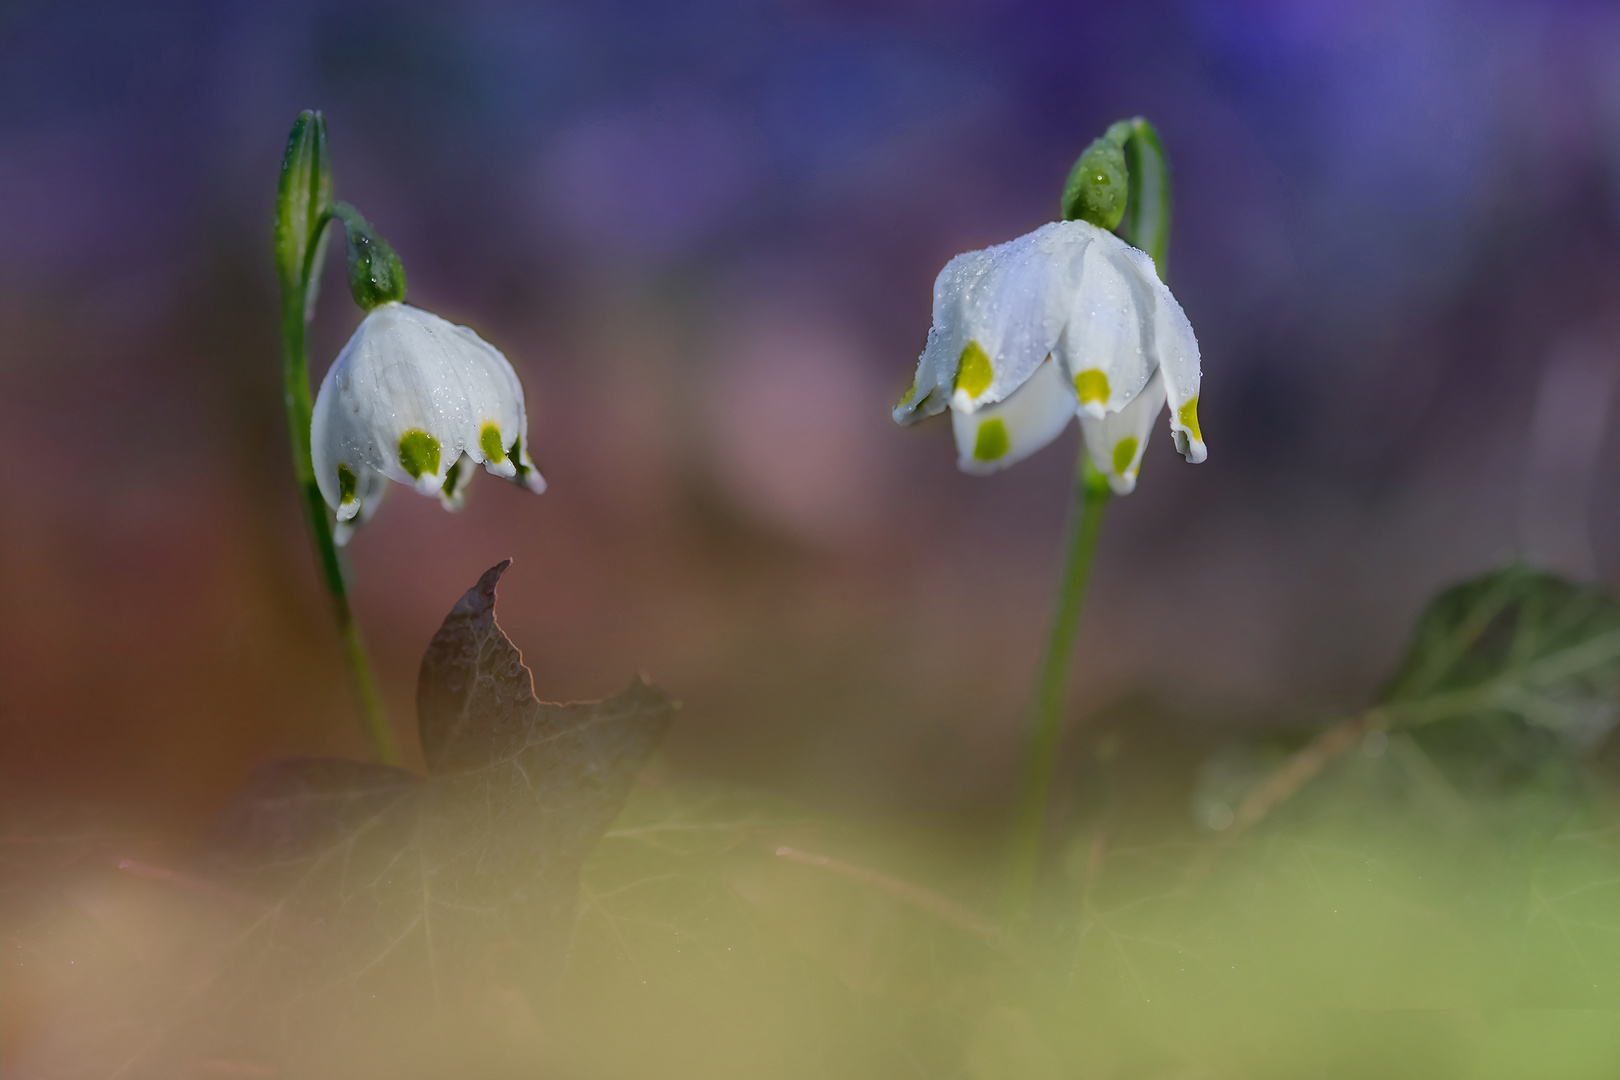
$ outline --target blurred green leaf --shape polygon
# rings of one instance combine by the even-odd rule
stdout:
[[[1417,725],[1463,716],[1516,718],[1584,748],[1597,744],[1614,727],[1620,708],[1620,607],[1601,592],[1516,564],[1442,592],[1421,617],[1407,658],[1379,700],[1394,725]]]

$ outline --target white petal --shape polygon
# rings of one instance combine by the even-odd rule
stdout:
[[[982,321],[982,312],[988,301],[994,260],[988,250],[964,252],[950,260],[937,276],[933,293],[933,322],[919,363],[918,390],[925,378],[947,398],[951,392],[963,350],[971,339],[974,327]],[[921,370],[925,365],[932,370],[926,377]]]
[[[1031,377],[1051,353],[1068,318],[1068,300],[1075,282],[1075,274],[1090,243],[1089,233],[1065,228],[1063,223],[1051,223],[1017,240],[989,249],[997,262],[988,276],[988,296],[972,334],[991,360],[993,377],[988,389],[963,404],[975,407],[1004,399]]]
[[[472,332],[419,309],[398,303],[382,305],[368,314],[324,378],[312,417],[311,450],[323,497],[341,513],[354,513],[341,502],[337,466],[342,463],[358,476],[363,468],[412,486],[425,495],[441,495],[451,468],[463,455],[498,475],[517,478],[526,459],[527,421],[521,383],[503,355]],[[536,473],[521,480],[536,491],[544,488]],[[410,446],[419,452],[402,459],[402,448]],[[523,446],[515,461],[512,449]]]
[[[1151,336],[1148,346],[1150,357],[1162,375],[1170,410],[1170,423],[1177,450],[1191,463],[1200,463],[1206,459],[1207,451],[1201,435],[1197,412],[1201,375],[1199,348],[1191,325],[1179,303],[1157,276],[1151,257],[1133,248],[1127,248],[1128,256],[1136,265],[1149,286],[1152,299]]]
[[[483,464],[488,472],[504,478],[513,478],[517,468],[507,454],[515,439],[526,432],[526,413],[521,384],[512,367],[503,354],[465,327],[444,323],[461,347],[461,371],[472,421],[463,450],[475,462]],[[488,447],[484,446],[486,428],[493,424]]]
[[[910,396],[894,410],[894,419],[905,424],[939,411],[948,393],[964,469],[987,472],[1021,458],[1046,440],[1012,439],[990,462],[972,455],[981,426],[970,419],[1006,401],[1053,357],[1059,371],[1042,374],[1042,379],[1060,378],[1084,415],[1097,423],[1128,412],[1133,417],[1148,408],[1151,398],[1131,408],[1159,372],[1158,396],[1168,396],[1177,449],[1193,463],[1206,457],[1196,415],[1200,371],[1197,341],[1182,309],[1159,279],[1151,258],[1104,229],[1079,221],[1052,223],[1008,243],[958,256],[944,267],[935,282],[933,323]],[[1045,430],[1020,412],[1013,416],[1020,431]],[[1116,486],[1134,484],[1134,468],[1115,472]]]
[[[1155,371],[1146,385],[1122,410],[1108,413],[1099,420],[1083,410],[1080,414],[1080,421],[1088,452],[1095,466],[1107,479],[1114,493],[1123,495],[1133,492],[1145,447],[1158,414],[1165,404],[1165,389],[1159,373]]]
[[[951,408],[968,413],[1006,398],[1027,380],[1052,351],[1067,317],[1066,305],[1083,250],[1091,241],[1088,233],[1067,228],[1065,223],[1052,223],[1015,240],[953,259],[935,280],[934,328],[924,355],[936,363],[936,383],[951,392]]]
[[[992,473],[1023,459],[1048,444],[1059,435],[1075,413],[1076,403],[1073,391],[1057,362],[1049,360],[1039,365],[1025,383],[1004,400],[982,406],[970,413],[953,410],[952,419],[959,455],[959,466],[963,471],[982,475]]]
[[[1069,298],[1068,320],[1055,353],[1075,383],[1082,410],[1097,420],[1110,410],[1117,411],[1141,392],[1154,367],[1147,346],[1151,336],[1152,289],[1128,254],[1134,250],[1115,235],[1088,225],[1096,233],[1095,242],[1087,249],[1078,285]]]
[[[437,346],[431,329],[423,331],[423,317],[442,320],[401,304],[385,304],[368,313],[324,378],[313,416],[312,453],[319,443],[323,450],[317,460],[318,476],[328,479],[319,459],[326,456],[370,467],[398,482],[409,484],[430,495],[442,484],[443,471],[459,452],[457,435],[467,406],[453,359]],[[439,446],[438,461],[413,478],[400,464],[401,437],[413,432],[421,432]]]

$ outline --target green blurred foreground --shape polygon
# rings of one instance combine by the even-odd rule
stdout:
[[[638,684],[611,701],[559,708],[521,698],[528,676],[492,621],[493,580],[459,604],[424,661],[422,719],[429,777],[351,763],[292,763],[264,774],[207,852],[178,869],[160,853],[134,859],[140,840],[60,824],[7,828],[6,855],[7,1075],[680,1077],[1249,1078],[1347,1077],[1614,1078],[1620,1068],[1620,789],[1595,752],[1615,722],[1620,673],[1620,610],[1607,598],[1516,566],[1442,594],[1421,621],[1410,656],[1375,708],[1316,738],[1226,747],[1193,772],[1096,745],[1079,778],[1080,808],[1057,829],[1034,916],[1025,924],[996,925],[1003,876],[995,859],[940,838],[875,836],[752,796],[635,773],[666,719],[666,698]]]

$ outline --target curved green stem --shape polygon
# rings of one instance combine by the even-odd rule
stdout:
[[[1043,829],[1061,732],[1061,720],[1078,627],[1092,559],[1111,490],[1103,477],[1088,461],[1083,440],[1076,464],[1066,542],[1066,553],[1045,652],[1034,694],[1030,737],[1024,761],[1011,844],[1006,916],[1015,922],[1027,917],[1040,869]],[[1122,228],[1126,241],[1152,256],[1161,279],[1165,275],[1171,222],[1171,186],[1168,163],[1156,129],[1143,116],[1116,122],[1079,157],[1067,179],[1061,204],[1065,220],[1085,219],[1105,229]]]
[[[362,729],[378,762],[398,765],[399,754],[351,607],[334,536],[332,519],[316,481],[311,452],[312,404],[306,350],[307,318],[319,271],[320,239],[330,216],[330,173],[324,120],[319,113],[305,112],[295,121],[284,158],[277,199],[275,251],[281,288],[282,378],[292,464],[324,584],[331,600],[361,713]]]
[[[1032,710],[1030,737],[1024,761],[1010,855],[1007,913],[1014,920],[1026,916],[1039,872],[1042,833],[1057,755],[1070,669],[1091,565],[1110,492],[1105,480],[1089,463],[1083,443],[1077,457],[1065,544],[1066,552]]]
[[[282,371],[285,403],[294,474],[302,496],[305,518],[310,530],[323,582],[330,597],[361,712],[362,727],[376,759],[385,764],[399,764],[399,753],[352,609],[334,539],[330,512],[316,482],[311,453],[312,402],[306,352],[306,310],[310,272],[307,268],[297,288],[285,291],[282,308],[283,358]]]

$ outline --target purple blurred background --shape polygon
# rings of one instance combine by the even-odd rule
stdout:
[[[986,821],[1004,804],[1053,581],[1075,435],[992,481],[958,475],[945,420],[903,431],[888,419],[927,332],[933,276],[954,253],[1011,238],[1051,219],[1072,158],[1112,120],[1141,112],[1158,123],[1178,178],[1170,279],[1203,344],[1207,465],[1187,467],[1157,434],[1137,493],[1111,507],[1076,671],[1074,722],[1183,728],[1321,720],[1365,701],[1402,649],[1411,619],[1434,588],[1516,554],[1616,586],[1620,568],[1620,9],[1609,3],[1448,0],[1064,4],[815,2],[349,4],[11,3],[0,15],[0,453],[11,463],[0,520],[0,774],[10,795],[94,796],[176,824],[202,821],[267,755],[362,752],[336,642],[297,511],[279,409],[276,304],[268,235],[279,153],[297,110],[318,106],[329,118],[339,197],[355,202],[406,261],[412,302],[474,327],[513,359],[530,394],[532,451],[552,490],[539,497],[481,479],[459,517],[398,488],[351,547],[358,607],[396,723],[411,745],[416,661],[445,611],[486,566],[512,554],[500,614],[550,699],[605,695],[642,670],[687,702],[667,753],[676,769],[761,784],[849,811]],[[312,334],[317,379],[359,319],[333,273]]]

